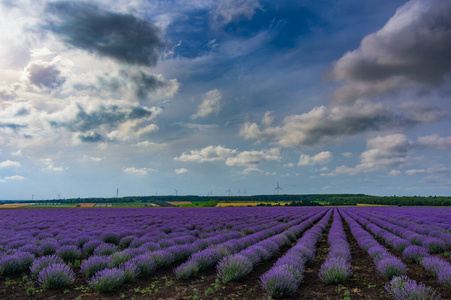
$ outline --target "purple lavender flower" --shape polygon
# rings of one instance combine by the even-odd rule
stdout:
[[[4,275],[7,274],[11,274],[21,272],[26,270],[30,267],[34,260],[34,256],[30,253],[26,252],[16,252],[16,253],[9,255],[2,256],[0,259],[0,274]]]
[[[136,238],[135,236],[126,236],[122,238],[119,243],[120,246],[125,249],[126,247],[127,249],[130,245]]]
[[[125,252],[114,252],[109,258],[109,267],[114,268],[112,267],[117,267],[122,264],[130,260],[132,257],[129,253]]]
[[[191,256],[190,260],[197,262],[198,265],[200,270],[206,269],[216,264],[222,257],[221,253],[218,250],[214,249],[206,249],[204,250],[196,253]]]
[[[95,248],[94,253],[94,255],[103,255],[108,256],[112,254],[118,250],[116,245],[109,243],[103,243],[101,244]]]
[[[290,271],[284,266],[277,266],[279,267],[272,268],[261,276],[259,281],[262,288],[268,292],[270,297],[279,298],[286,297],[291,295],[295,293],[300,283]]]
[[[75,278],[75,274],[68,266],[64,264],[60,264],[56,263],[57,264],[52,264],[46,267],[40,271],[38,277],[38,281],[43,288],[48,289],[56,289],[62,287],[68,286],[74,282]]]
[[[368,253],[373,259],[373,260],[377,261],[379,260],[387,254],[387,252],[386,248],[380,245],[378,245],[371,247],[369,250],[368,248]]]
[[[124,271],[125,278],[125,282],[130,282],[140,275],[140,271],[138,267],[132,262],[129,261],[119,266],[120,269]]]
[[[74,245],[65,245],[61,247],[60,247],[57,252],[58,256],[62,258],[65,261],[72,261],[81,257],[83,255],[82,254],[78,247]]]
[[[408,241],[404,239],[399,238],[394,240],[393,239],[392,245],[396,250],[401,251],[401,252],[405,250],[405,248],[411,245],[412,244]]]
[[[446,245],[444,241],[438,238],[430,237],[429,237],[423,240],[423,247],[427,248],[430,254],[431,253],[437,253],[444,252],[446,248]]]
[[[86,242],[83,246],[83,251],[87,256],[93,255],[93,254],[95,250],[99,245],[103,244],[103,242],[98,240],[93,240]]]
[[[113,232],[106,232],[108,233],[104,233],[101,237],[101,240],[106,243],[109,243],[114,245],[118,245],[120,242],[120,235]]]
[[[39,247],[39,250],[42,256],[44,256],[51,255],[56,253],[59,247],[59,245],[56,241],[52,240],[48,240],[41,243]]]
[[[344,284],[349,276],[353,273],[350,263],[345,260],[347,259],[339,258],[328,258],[322,265],[319,274],[320,279],[327,284]]]
[[[81,270],[87,277],[91,277],[92,276],[97,272],[106,269],[108,266],[110,259],[108,256],[91,256],[81,264]]]
[[[62,264],[65,262],[61,258],[55,255],[49,255],[51,256],[46,256],[40,257],[35,260],[34,261],[30,267],[31,274],[33,278],[36,278],[41,270],[48,266],[52,264]]]
[[[408,246],[403,252],[403,257],[409,262],[414,262],[418,264],[420,263],[423,258],[429,256],[429,254],[426,248],[420,246],[414,245],[410,246]]]
[[[145,275],[151,274],[157,267],[157,265],[150,253],[144,253],[130,260],[130,262],[134,263],[138,268],[140,272],[140,274]]]
[[[449,289],[451,289],[451,267],[449,266],[447,266],[440,270],[438,274],[438,279],[439,283],[445,286]]]
[[[97,272],[95,276],[92,277],[90,281],[90,285],[98,291],[102,293],[111,291],[115,288],[123,284],[126,279],[124,270],[117,268],[107,269]]]
[[[224,283],[228,282],[232,280],[238,280],[244,277],[252,271],[253,267],[252,263],[246,256],[237,254],[223,258],[218,264],[217,267],[217,274],[219,278],[221,278]]]
[[[401,276],[406,274],[407,270],[406,265],[403,263],[397,258],[390,255],[386,255],[388,256],[382,258],[377,262],[376,267],[377,271],[385,278],[389,280],[396,276]]]
[[[188,279],[193,276],[199,272],[199,266],[196,261],[191,260],[189,261],[184,263],[174,269],[174,273],[175,273],[177,278],[180,279]]]
[[[450,268],[451,266],[448,262],[438,257],[432,256],[428,257],[424,257],[422,261],[421,260],[421,265],[428,271],[432,274],[437,277],[439,272],[443,269],[446,268]]]
[[[426,287],[424,284],[420,283],[419,284],[414,280],[409,279],[407,276],[400,276],[392,279],[385,287],[385,288],[392,298],[396,300],[416,299],[433,300],[437,300],[441,299],[440,295],[430,287]]]

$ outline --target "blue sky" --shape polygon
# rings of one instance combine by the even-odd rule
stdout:
[[[288,1],[230,0],[224,1],[5,1],[0,2],[0,199],[45,199],[79,197],[111,197],[119,190],[120,195],[169,195],[174,193],[196,195],[227,195],[229,187],[234,195],[273,194],[278,181],[285,194],[321,193],[362,193],[380,195],[450,195],[451,155],[450,117],[451,31],[451,4],[448,0]]]

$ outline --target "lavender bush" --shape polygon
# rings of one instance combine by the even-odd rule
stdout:
[[[445,286],[449,289],[451,289],[451,267],[449,266],[447,266],[438,272],[438,279],[439,283]]]
[[[74,245],[65,245],[61,247],[60,247],[57,252],[58,256],[60,257],[65,261],[72,261],[76,259],[79,259],[82,255],[82,254],[78,247]]]
[[[345,260],[347,259],[339,258],[328,258],[322,265],[319,274],[320,279],[327,284],[344,284],[349,276],[351,276],[353,272],[350,263]]]
[[[237,254],[223,258],[218,264],[217,267],[217,273],[219,278],[221,278],[224,283],[234,280],[238,280],[244,277],[252,271],[253,265],[251,261],[244,255]]]
[[[188,279],[193,276],[199,272],[199,265],[194,261],[189,261],[187,262],[182,264],[176,268],[174,270],[175,276],[176,274],[177,279]]]
[[[408,246],[403,252],[403,257],[409,262],[414,262],[418,264],[420,263],[423,258],[429,256],[429,254],[426,248],[420,246],[414,245],[410,246]]]
[[[3,275],[11,274],[21,272],[27,270],[32,264],[34,260],[34,256],[30,253],[26,252],[16,252],[15,254],[7,255],[0,257],[0,274]]]
[[[276,298],[280,298],[289,296],[295,293],[300,282],[296,278],[285,266],[279,266],[269,270],[260,277],[260,284],[263,289],[268,292],[269,296]]]
[[[145,275],[151,274],[152,272],[156,270],[157,266],[157,265],[154,259],[150,254],[151,253],[145,253],[136,257],[129,261],[133,263],[138,267],[140,274]]]
[[[118,268],[114,268],[112,269],[107,269],[97,272],[91,279],[89,283],[94,289],[101,293],[108,292],[112,291],[115,288],[123,284],[126,279],[125,271]]]
[[[62,264],[64,263],[63,259],[55,255],[49,255],[51,256],[46,256],[40,257],[35,260],[34,261],[30,267],[32,278],[37,278],[37,277],[41,270],[42,270],[46,267],[53,264]]]
[[[110,260],[110,258],[106,256],[91,256],[86,260],[82,263],[80,267],[82,272],[88,277],[92,276],[96,273],[107,268],[109,264]]]
[[[424,257],[421,263],[422,266],[433,275],[437,278],[439,273],[442,269],[449,268],[451,267],[451,266],[447,261],[442,259],[438,257],[431,256],[429,257]]]
[[[420,283],[419,284],[414,280],[409,279],[407,276],[394,277],[388,284],[387,284],[385,288],[391,297],[396,300],[416,299],[427,300],[437,300],[441,299],[440,295],[430,287],[426,287],[424,284]]]
[[[57,289],[61,287],[69,286],[74,282],[75,278],[75,274],[67,265],[63,264],[55,263],[57,264],[52,264],[46,267],[40,271],[38,277],[38,281],[43,288],[48,289]]]

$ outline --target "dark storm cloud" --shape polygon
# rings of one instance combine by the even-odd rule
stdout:
[[[144,20],[139,19],[132,15],[120,14],[101,10],[94,3],[63,1],[50,3],[46,6],[46,12],[54,17],[47,23],[46,28],[58,35],[67,43],[75,47],[83,49],[100,55],[109,57],[128,64],[147,65],[155,65],[158,57],[158,51],[164,44],[161,38],[159,29],[154,25]]]
[[[115,106],[101,106],[96,111],[86,112],[81,106],[73,120],[65,122],[59,122],[53,121],[49,123],[54,127],[63,127],[73,132],[86,132],[91,131],[103,125],[110,126],[115,126],[128,120],[140,119],[149,117],[152,113],[147,109],[140,107],[135,107],[126,109]]]
[[[348,53],[338,60],[334,67],[333,75],[336,80],[343,80],[347,83],[335,94],[340,101],[352,100],[365,96],[376,96],[387,93],[391,93],[414,86],[419,83],[425,88],[432,89],[442,84],[451,70],[451,0],[433,0],[429,1],[411,0],[399,9],[381,30],[365,37],[357,50]]]
[[[169,85],[169,83],[160,77],[141,71],[130,71],[123,70],[119,72],[119,76],[114,77],[106,75],[97,77],[97,82],[93,84],[74,84],[73,88],[79,91],[88,91],[97,95],[98,96],[107,91],[115,96],[112,97],[122,96],[121,90],[125,87],[130,91],[134,98],[141,100],[144,100],[148,98],[150,93],[154,92]]]

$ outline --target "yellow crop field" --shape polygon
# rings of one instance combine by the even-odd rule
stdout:
[[[75,207],[73,208],[77,207],[86,208],[90,208],[94,207],[96,203],[80,203],[71,207]]]
[[[10,205],[6,204],[4,205],[0,205],[0,209],[9,209],[20,208],[26,206],[31,205],[33,204],[12,204]]]

